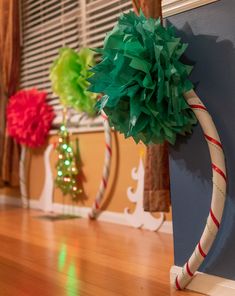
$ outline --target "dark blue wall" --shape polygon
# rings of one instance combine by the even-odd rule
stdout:
[[[191,77],[196,87],[196,91],[211,113],[219,132],[224,148],[228,168],[229,186],[224,218],[218,237],[202,268],[202,271],[235,280],[235,45],[235,0],[222,0],[175,16],[168,19],[177,29],[178,33],[189,46],[185,56],[196,65]],[[199,126],[197,125],[192,136],[178,139],[176,147],[171,147],[170,155],[171,184],[174,230],[175,264],[182,266],[191,254],[201,235],[209,211],[212,187],[210,162],[208,149]]]

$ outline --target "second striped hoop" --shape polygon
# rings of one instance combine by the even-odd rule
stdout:
[[[111,129],[109,124],[108,119],[104,112],[102,112],[101,115],[103,117],[104,121],[104,125],[105,143],[105,156],[103,169],[102,176],[98,191],[96,195],[95,200],[93,203],[89,216],[90,219],[96,219],[101,209],[101,203],[105,194],[107,186],[110,173],[111,160],[112,154],[112,142]]]

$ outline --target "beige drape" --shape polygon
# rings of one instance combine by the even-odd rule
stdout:
[[[152,212],[168,212],[170,205],[170,189],[169,170],[168,147],[167,143],[147,146],[147,152],[145,169],[144,192],[144,210]],[[162,11],[161,0],[132,0],[134,11],[138,14],[140,9],[142,10],[146,17],[151,17],[155,18],[162,17]]]
[[[20,68],[20,29],[19,6],[19,0],[0,0],[0,185],[3,186],[7,185],[16,186],[19,184],[19,146],[10,138],[6,135],[6,107],[8,99],[16,90],[19,82]]]

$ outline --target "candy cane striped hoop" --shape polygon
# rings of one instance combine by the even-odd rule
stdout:
[[[89,214],[89,218],[92,219],[96,219],[96,218],[100,211],[101,203],[103,199],[107,186],[110,173],[110,169],[112,152],[112,146],[111,129],[109,125],[108,119],[106,115],[102,111],[101,116],[103,117],[104,121],[105,144],[105,155],[104,164],[101,182],[93,204],[91,210]]]
[[[226,191],[227,179],[226,172],[224,155],[221,142],[217,131],[213,121],[206,108],[193,90],[189,92],[185,93],[185,98],[195,114],[202,128],[206,140],[208,144],[210,154],[213,177],[213,188],[211,206],[207,222],[202,235],[194,251],[189,259],[183,267],[180,274],[178,274],[175,280],[175,287],[180,290],[185,288],[194,276],[194,274],[199,268],[210,250],[218,232],[223,213],[226,195]]]

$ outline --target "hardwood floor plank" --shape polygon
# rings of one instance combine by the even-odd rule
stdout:
[[[91,221],[84,219],[67,220],[54,222],[37,218],[44,213],[37,211],[31,211],[18,208],[6,207],[0,207],[0,295],[7,296],[50,296],[148,296],[184,296],[199,295],[191,292],[178,292],[171,288],[169,282],[169,270],[173,262],[173,244],[171,235],[151,232],[107,223]]]

